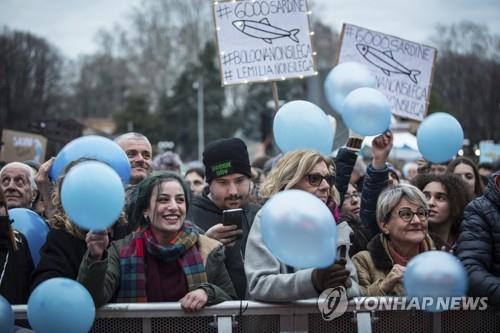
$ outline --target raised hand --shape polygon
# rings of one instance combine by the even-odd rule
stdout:
[[[388,130],[384,133],[374,138],[372,142],[372,151],[373,155],[372,166],[376,169],[382,169],[384,168],[393,145],[393,136],[392,132]]]

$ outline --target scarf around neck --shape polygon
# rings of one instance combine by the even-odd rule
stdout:
[[[196,244],[198,240],[198,233],[190,227],[184,224],[173,241],[169,244],[165,246],[158,243],[149,225],[143,232],[136,233],[130,242],[120,249],[120,284],[117,298],[117,302],[122,303],[132,303],[147,302],[146,286],[145,249],[148,254],[156,258],[161,262],[167,263],[177,261],[185,274],[189,290],[190,291],[197,289],[200,284],[207,282],[207,278],[205,268],[201,254]]]

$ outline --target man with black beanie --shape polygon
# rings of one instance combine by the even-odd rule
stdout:
[[[260,209],[259,205],[248,202],[251,186],[251,168],[246,144],[240,139],[236,138],[215,140],[207,145],[203,154],[203,161],[205,168],[207,186],[201,196],[194,198],[190,214],[192,222],[205,231],[207,236],[217,240],[224,244],[226,249],[226,266],[239,298],[244,299],[246,294],[246,279],[243,263],[247,238],[256,213]],[[234,225],[223,226],[222,221],[223,210],[243,208],[243,221],[241,221],[241,230]]]

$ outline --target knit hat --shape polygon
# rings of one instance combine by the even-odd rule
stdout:
[[[212,142],[207,145],[203,154],[203,162],[205,166],[207,183],[209,183],[215,178],[237,173],[241,173],[251,178],[251,168],[246,144],[241,139],[235,138],[228,138],[226,139],[220,139]]]

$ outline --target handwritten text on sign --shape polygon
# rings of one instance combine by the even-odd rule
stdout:
[[[430,92],[433,68],[436,55],[436,49],[430,47],[349,24],[344,24],[342,34],[342,44],[340,49],[338,63],[353,61],[364,63],[370,68],[377,81],[377,88],[387,96],[391,105],[391,110],[393,114],[406,118],[421,120],[426,116]]]
[[[257,1],[214,2],[214,11],[221,67],[222,83],[226,85],[251,82],[280,80],[284,78],[302,77],[315,75],[315,71],[310,38],[307,4],[306,0],[255,0]]]

